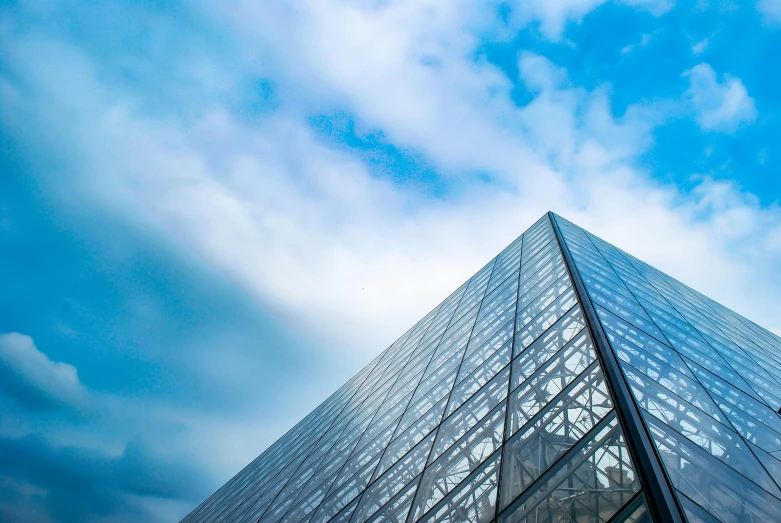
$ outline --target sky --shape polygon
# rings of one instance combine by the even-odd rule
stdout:
[[[335,0],[159,2],[0,1],[0,520],[7,522],[176,522],[254,458],[546,212],[553,211],[779,334],[777,304],[781,289],[781,149],[777,146],[781,130],[781,1],[543,0],[473,2],[457,0]]]

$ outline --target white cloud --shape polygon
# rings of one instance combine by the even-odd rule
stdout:
[[[703,53],[707,48],[710,42],[708,38],[703,39],[697,42],[692,46],[692,50],[693,54],[698,55]]]
[[[585,16],[609,0],[528,0],[518,4],[516,17],[519,22],[525,22],[529,20],[538,20],[540,24],[540,31],[548,38],[552,40],[560,39],[567,23],[572,22],[580,23]],[[616,3],[648,11],[658,16],[668,11],[674,4],[674,0],[616,0]]]
[[[81,405],[86,396],[86,389],[79,380],[77,370],[74,366],[66,363],[53,361],[36,347],[31,337],[13,332],[0,335],[0,364],[3,370],[3,387],[21,403],[33,406],[46,406],[62,404],[77,407]]]
[[[117,209],[125,209],[253,291],[260,300],[347,349],[376,351],[426,311],[541,214],[552,208],[569,217],[582,208],[602,218],[596,222],[578,214],[597,233],[611,230],[614,221],[643,231],[643,243],[627,230],[610,238],[623,248],[641,248],[648,259],[675,273],[689,269],[661,255],[676,244],[711,260],[708,270],[692,272],[693,282],[719,281],[720,270],[732,273],[735,260],[717,234],[705,241],[702,227],[690,220],[673,189],[655,185],[631,165],[648,144],[654,117],[634,107],[619,119],[610,114],[608,92],[566,87],[566,72],[539,56],[524,54],[521,58],[522,79],[539,93],[527,107],[513,107],[499,72],[487,65],[473,64],[467,56],[473,41],[461,29],[465,15],[445,10],[428,26],[414,21],[424,17],[408,6],[383,16],[377,10],[339,3],[344,12],[330,20],[317,2],[313,12],[287,22],[286,41],[273,40],[275,49],[292,49],[297,54],[278,57],[291,68],[278,71],[280,81],[312,86],[298,96],[316,106],[335,99],[373,128],[380,128],[397,144],[416,148],[446,171],[460,168],[491,173],[503,184],[473,189],[467,197],[445,202],[429,201],[374,177],[360,161],[322,145],[295,112],[281,112],[256,124],[242,124],[222,110],[205,113],[197,125],[185,128],[141,116],[132,104],[119,103],[103,90],[86,60],[64,49],[27,49],[36,56],[58,56],[56,63],[38,62],[35,75],[48,100],[69,96],[60,107],[28,106],[47,121],[91,144],[77,169],[88,175],[82,184]],[[434,71],[420,63],[421,41],[433,41],[426,51],[441,56],[442,68]],[[392,74],[366,45],[387,46],[378,56],[387,56]],[[87,119],[75,122],[69,115],[74,106]],[[286,26],[269,16],[265,24]],[[251,12],[240,18],[251,25]],[[459,45],[437,47],[443,40]]]
[[[768,22],[781,22],[781,0],[759,0],[756,4],[756,8]]]
[[[556,89],[566,82],[567,78],[567,70],[556,66],[544,57],[530,52],[522,52],[518,62],[521,78],[529,89],[535,92],[539,92],[548,89]]]
[[[648,46],[651,42],[653,38],[651,34],[644,34],[640,40],[637,44],[631,44],[626,46],[621,49],[621,54],[628,54],[632,52],[635,48]]]
[[[88,146],[75,169],[84,174],[81,185],[100,198],[109,198],[109,207],[131,213],[251,290],[263,302],[349,351],[376,351],[391,340],[549,208],[575,217],[598,233],[619,230],[609,238],[628,250],[639,249],[649,261],[680,276],[682,270],[707,288],[742,265],[717,229],[706,241],[704,226],[686,209],[687,196],[652,182],[632,164],[650,143],[649,131],[660,118],[647,109],[632,106],[621,118],[611,114],[608,91],[567,87],[566,72],[539,56],[524,53],[519,60],[523,81],[538,93],[528,106],[517,108],[509,99],[509,81],[494,67],[470,59],[476,42],[467,26],[480,18],[461,5],[397,3],[366,7],[360,4],[315,2],[279,12],[256,12],[257,4],[245,4],[232,16],[249,50],[263,50],[287,103],[280,112],[257,123],[242,123],[220,108],[204,114],[197,125],[186,127],[145,117],[132,103],[115,99],[100,84],[86,59],[68,48],[39,49],[34,42],[16,49],[18,63],[28,63],[45,100],[56,100],[56,107],[32,103],[25,108],[56,132],[73,135]],[[356,158],[323,145],[305,124],[306,112],[335,106],[357,115],[366,127],[380,129],[397,145],[413,148],[453,177],[475,170],[489,174],[502,183],[476,186],[466,177],[460,182],[471,188],[466,196],[446,201],[432,201],[376,178]],[[675,244],[712,261],[705,270],[692,271],[669,254]],[[439,56],[440,66],[433,68],[422,63],[422,56]],[[53,61],[31,61],[30,56],[54,56]],[[84,121],[71,118],[73,107]],[[724,298],[724,285],[714,294]],[[629,234],[629,225],[643,233]]]
[[[690,87],[685,94],[696,113],[697,120],[702,129],[726,132],[734,132],[741,124],[754,122],[757,115],[753,99],[749,96],[745,87],[740,79],[725,75],[722,82],[719,81],[715,72],[711,66],[702,62],[683,74],[690,79]]]

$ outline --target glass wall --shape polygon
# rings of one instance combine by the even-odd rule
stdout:
[[[559,217],[555,217],[611,348],[618,357],[622,371],[686,517],[692,522],[781,521],[781,419],[777,413],[781,403],[781,339],[679,282]]]
[[[377,522],[650,522],[641,485],[600,363],[592,332],[547,214],[324,402],[183,520],[187,522]],[[778,338],[559,218],[559,224],[589,295],[670,478],[691,521],[781,521],[776,479],[781,477],[781,422],[774,410],[781,406]]]

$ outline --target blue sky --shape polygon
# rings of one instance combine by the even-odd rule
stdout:
[[[781,2],[675,2],[671,0],[532,0],[513,2],[303,0],[290,2],[77,2],[36,0],[0,4],[0,434],[0,518],[4,521],[168,521],[178,519],[240,469],[549,209],[553,210],[778,333],[777,300],[781,292],[780,131]]]

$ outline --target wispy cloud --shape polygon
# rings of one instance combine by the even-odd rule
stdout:
[[[0,437],[0,515],[4,521],[81,521],[95,517],[111,520],[153,520],[179,517],[194,501],[206,494],[203,481],[207,476],[200,463],[193,461],[180,450],[150,440],[153,431],[164,434],[187,419],[183,408],[172,411],[118,395],[90,391],[79,379],[77,369],[72,365],[53,361],[36,347],[31,337],[17,333],[0,334],[0,389],[17,404],[12,409],[3,400],[4,422]],[[69,425],[69,413],[78,411],[80,422],[91,424],[91,431]],[[32,431],[28,428],[33,420],[51,428],[47,431]],[[127,437],[133,433],[131,427],[146,427],[143,438]],[[41,417],[58,408],[63,415],[47,421]],[[198,422],[200,431],[210,431],[208,423]],[[17,416],[20,408],[23,421]]]
[[[0,387],[20,403],[32,408],[46,408],[65,406],[77,409],[84,406],[86,398],[86,388],[79,380],[76,367],[66,363],[53,361],[36,347],[31,337],[18,333],[0,334]]]
[[[734,132],[741,124],[753,122],[757,116],[754,100],[750,97],[746,88],[740,79],[725,75],[720,83],[715,70],[708,64],[702,62],[683,74],[689,78],[690,86],[685,95],[689,99],[696,114],[698,123],[703,129],[708,130],[727,132]]]
[[[776,23],[781,21],[781,0],[759,0],[756,4],[757,11],[763,15],[767,21]]]
[[[609,0],[532,0],[518,5],[516,16],[519,21],[535,20],[539,22],[540,31],[548,38],[554,40],[559,40],[568,22],[581,22],[583,17],[602,5],[608,3]],[[674,0],[615,0],[616,4],[624,5],[644,10],[659,16],[671,9],[674,4]]]
[[[707,38],[696,42],[692,47],[692,52],[696,55],[702,54],[707,48],[710,42],[711,41]]]

